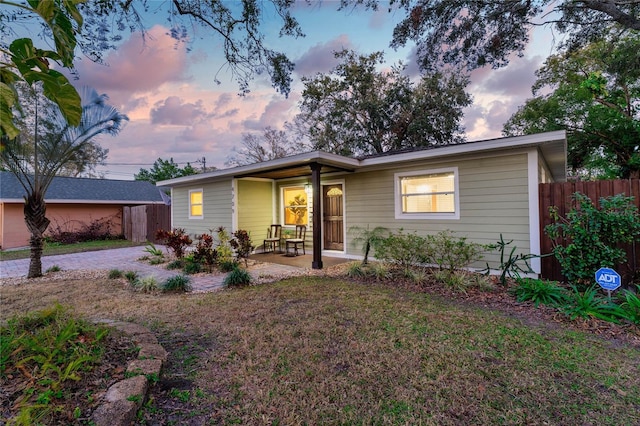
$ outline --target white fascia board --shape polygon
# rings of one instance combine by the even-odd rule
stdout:
[[[361,164],[359,160],[321,151],[313,151],[306,153],[298,154],[291,156],[263,162],[226,169],[218,170],[212,172],[188,176],[162,181],[156,183],[157,186],[174,186],[184,184],[190,184],[198,181],[227,178],[232,178],[239,175],[264,172],[281,168],[299,166],[315,162],[319,162],[323,164],[340,167],[354,168]]]
[[[419,151],[414,151],[393,155],[371,158],[362,160],[360,164],[363,167],[380,165],[389,163],[393,163],[459,155],[485,151],[504,149],[510,149],[555,142],[564,142],[566,139],[566,132],[562,130],[551,132],[521,136],[495,139],[480,141],[457,144]]]

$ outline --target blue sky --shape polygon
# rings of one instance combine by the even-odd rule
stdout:
[[[118,50],[110,52],[106,59],[108,66],[93,63],[85,58],[75,63],[80,78],[75,84],[94,86],[98,92],[108,94],[113,104],[130,117],[130,122],[117,137],[100,137],[100,145],[109,149],[108,166],[99,168],[107,178],[130,179],[142,167],[147,168],[159,157],[182,163],[191,162],[195,168],[202,165],[195,162],[205,156],[207,166],[223,167],[233,147],[239,145],[244,132],[260,132],[267,126],[279,129],[296,115],[301,90],[300,77],[330,70],[336,63],[331,51],[347,48],[366,54],[381,50],[385,52],[386,65],[402,60],[410,70],[416,70],[413,60],[413,45],[397,51],[389,48],[394,24],[403,17],[403,12],[367,12],[362,9],[336,12],[338,2],[324,1],[321,6],[309,7],[303,4],[293,11],[307,37],[297,39],[276,37],[279,27],[275,21],[266,20],[265,25],[269,47],[286,52],[296,65],[292,93],[286,98],[275,91],[263,75],[251,83],[251,92],[243,97],[238,96],[238,86],[224,67],[219,38],[199,27],[195,29],[189,53],[186,45],[178,43],[167,35],[166,16],[161,10],[144,19],[150,28],[145,44],[139,34],[128,34]],[[475,101],[465,112],[464,124],[468,141],[499,137],[503,124],[531,94],[530,89],[535,79],[534,72],[551,52],[551,33],[541,26],[532,36],[532,42],[524,58],[514,58],[509,66],[501,70],[483,69],[473,71],[468,89]],[[222,65],[222,71],[216,75],[222,84],[214,84],[214,76]],[[162,8],[168,2],[158,2],[158,9]]]

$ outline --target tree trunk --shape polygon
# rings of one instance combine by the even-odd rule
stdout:
[[[41,258],[43,249],[44,237],[44,233],[51,222],[46,217],[46,204],[44,200],[44,195],[37,191],[35,191],[25,198],[24,212],[25,222],[31,234],[30,243],[31,252],[30,253],[30,263],[27,278],[34,278],[42,276],[42,267]]]

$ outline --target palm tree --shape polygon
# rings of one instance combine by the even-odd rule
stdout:
[[[364,256],[362,264],[364,265],[368,264],[368,258],[371,248],[389,236],[389,231],[386,227],[377,226],[371,230],[368,225],[364,228],[357,226],[353,226],[349,228],[349,232],[356,234],[351,242],[354,244],[362,244],[362,249]]]
[[[103,133],[115,135],[119,132],[128,117],[106,103],[108,96],[98,94],[94,89],[83,89],[82,97],[83,101],[81,120],[79,126],[71,126],[58,109],[48,108],[44,119],[39,119],[37,99],[33,119],[34,127],[33,143],[28,142],[28,137],[21,135],[14,139],[3,138],[0,148],[0,161],[5,168],[16,176],[25,191],[24,218],[30,234],[30,264],[27,277],[32,278],[42,276],[42,267],[41,258],[44,240],[44,234],[50,222],[46,215],[45,195],[53,179],[64,166],[82,156],[83,151],[96,147],[91,138]],[[39,127],[44,127],[43,135],[39,134]]]

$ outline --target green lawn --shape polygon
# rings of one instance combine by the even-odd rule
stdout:
[[[136,243],[126,240],[103,240],[99,241],[91,241],[79,243],[62,245],[54,244],[45,244],[43,256],[65,254],[99,250],[127,247],[142,245],[142,243]],[[0,251],[0,260],[13,260],[29,258],[30,253],[29,249],[23,249],[19,250],[4,250]]]

